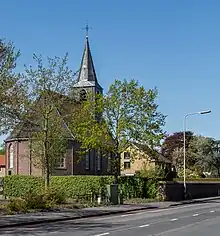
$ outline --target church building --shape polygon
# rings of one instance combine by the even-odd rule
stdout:
[[[91,150],[84,158],[79,158],[78,154],[76,150],[79,149],[79,145],[76,140],[70,138],[68,141],[66,155],[60,159],[59,165],[52,171],[52,175],[58,175],[62,176],[67,175],[104,175],[111,174],[110,162],[110,158],[100,156],[95,150]],[[5,140],[6,150],[6,164],[6,175],[29,175],[40,176],[43,174],[41,169],[36,167],[33,163],[31,157],[31,151],[29,147],[29,140],[28,136],[25,131],[20,130],[19,132],[12,132],[10,136]],[[73,87],[75,92],[82,98],[85,97],[88,91],[95,93],[103,94],[103,89],[98,82],[94,66],[89,43],[88,34],[86,36],[86,41],[80,68],[78,78],[76,82]]]

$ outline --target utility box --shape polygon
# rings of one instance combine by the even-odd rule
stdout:
[[[111,184],[113,185],[107,185],[107,190],[110,203],[114,205],[118,205],[120,201],[119,196],[119,188],[118,186],[120,185],[116,184]]]

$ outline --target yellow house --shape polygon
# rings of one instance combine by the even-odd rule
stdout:
[[[165,169],[166,167],[169,171],[171,168],[171,161],[170,161],[155,150],[153,152],[147,145],[137,144],[133,144],[129,147],[128,147],[126,151],[121,154],[121,175],[131,176],[134,175],[140,171],[143,167],[146,169],[151,169],[156,167],[157,166],[161,166]]]

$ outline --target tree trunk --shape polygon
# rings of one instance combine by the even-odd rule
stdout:
[[[114,180],[115,185],[116,184],[118,184],[118,177],[120,174],[120,154],[118,153],[116,153],[115,156],[113,163],[114,162],[113,168]]]
[[[50,167],[49,163],[48,148],[48,119],[46,116],[45,120],[44,131],[44,158],[43,162],[45,166],[42,168],[44,168],[45,180],[45,188],[47,189],[49,187],[50,181]]]
[[[218,173],[218,178],[220,178],[220,168],[217,169]]]

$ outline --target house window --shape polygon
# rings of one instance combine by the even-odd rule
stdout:
[[[85,159],[86,170],[89,170],[90,168],[90,152],[89,150],[87,154],[86,152]]]
[[[124,162],[124,169],[130,169],[131,167],[131,163],[129,162]]]
[[[11,170],[14,166],[14,149],[12,144],[10,144],[9,149],[9,167]]]
[[[97,153],[97,170],[100,171],[101,169],[101,153],[99,150]]]
[[[124,152],[124,160],[129,160],[130,162],[130,152]]]
[[[66,158],[65,157],[61,157],[58,162],[57,168],[62,168],[62,169],[66,168]]]

